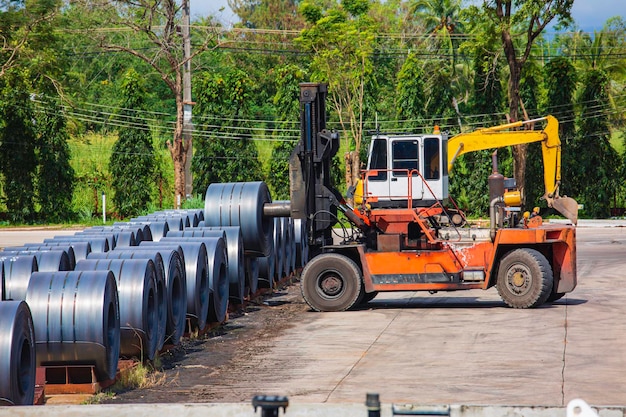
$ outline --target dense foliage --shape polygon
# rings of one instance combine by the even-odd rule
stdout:
[[[0,211],[11,221],[62,221],[75,216],[97,216],[100,192],[113,194],[111,212],[127,217],[155,207],[171,206],[180,187],[181,165],[187,144],[182,141],[183,106],[193,103],[193,196],[202,196],[211,182],[267,180],[275,199],[288,199],[288,159],[299,137],[299,83],[313,81],[329,83],[328,127],[340,131],[343,143],[332,172],[335,182],[351,181],[344,177],[344,153],[351,151],[354,173],[365,156],[371,131],[431,132],[435,124],[452,135],[527,117],[531,119],[553,113],[559,120],[563,154],[562,191],[584,205],[581,216],[610,216],[613,208],[626,207],[626,190],[619,178],[625,174],[626,23],[620,16],[608,20],[601,32],[579,32],[570,15],[573,0],[535,0],[475,2],[453,0],[228,0],[241,22],[226,29],[212,16],[192,17],[190,62],[183,53],[181,1],[36,0],[9,2],[0,12],[0,33],[5,41],[0,52]],[[484,216],[489,205],[485,182],[491,170],[491,150],[459,157],[451,174],[450,193],[469,214]],[[534,144],[525,149],[498,150],[499,168],[507,177],[522,175],[527,209],[544,204],[540,146]],[[192,78],[192,103],[182,103],[183,73],[189,61]],[[557,32],[547,24],[561,22]],[[135,73],[132,84],[125,75]],[[146,91],[137,90],[140,80]]]

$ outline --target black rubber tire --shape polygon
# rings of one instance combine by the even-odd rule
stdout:
[[[556,293],[552,292],[549,296],[547,300],[547,302],[554,302],[560,299],[564,296],[565,296],[565,293]]]
[[[343,255],[328,253],[315,256],[304,268],[301,275],[301,290],[304,299],[313,310],[326,312],[347,310],[357,303],[362,293],[362,274],[355,262]]]
[[[369,293],[363,292],[363,295],[360,301],[361,304],[365,304],[369,302],[375,298],[378,294],[378,291],[374,291]]]
[[[497,285],[498,292],[504,302],[512,308],[535,308],[545,303],[551,293],[553,284],[553,274],[551,266],[543,254],[533,249],[527,248],[513,250],[506,254],[501,260],[498,268]]]

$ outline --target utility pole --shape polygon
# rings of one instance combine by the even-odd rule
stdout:
[[[186,149],[187,155],[185,167],[185,197],[191,195],[193,190],[192,185],[191,162],[193,153],[192,144],[192,133],[193,129],[192,116],[192,106],[193,106],[191,90],[191,65],[190,58],[191,54],[190,31],[190,13],[189,0],[182,0],[182,30],[184,58],[183,77],[183,103],[184,107],[183,130],[183,139]]]

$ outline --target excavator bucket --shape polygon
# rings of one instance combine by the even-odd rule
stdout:
[[[560,213],[567,218],[575,225],[577,224],[578,214],[578,205],[577,201],[572,198],[564,196],[552,199],[552,207]]]

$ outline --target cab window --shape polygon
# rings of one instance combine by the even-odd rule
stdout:
[[[373,142],[370,160],[369,170],[380,170],[377,175],[368,176],[368,180],[373,181],[387,181],[387,140],[378,138]]]
[[[440,168],[440,142],[439,138],[425,138],[424,141],[424,167],[425,171],[424,175],[425,179],[430,180],[437,180],[441,177]]]
[[[394,176],[407,176],[408,172],[406,171],[419,170],[418,159],[418,140],[397,140],[392,142],[393,173]]]

